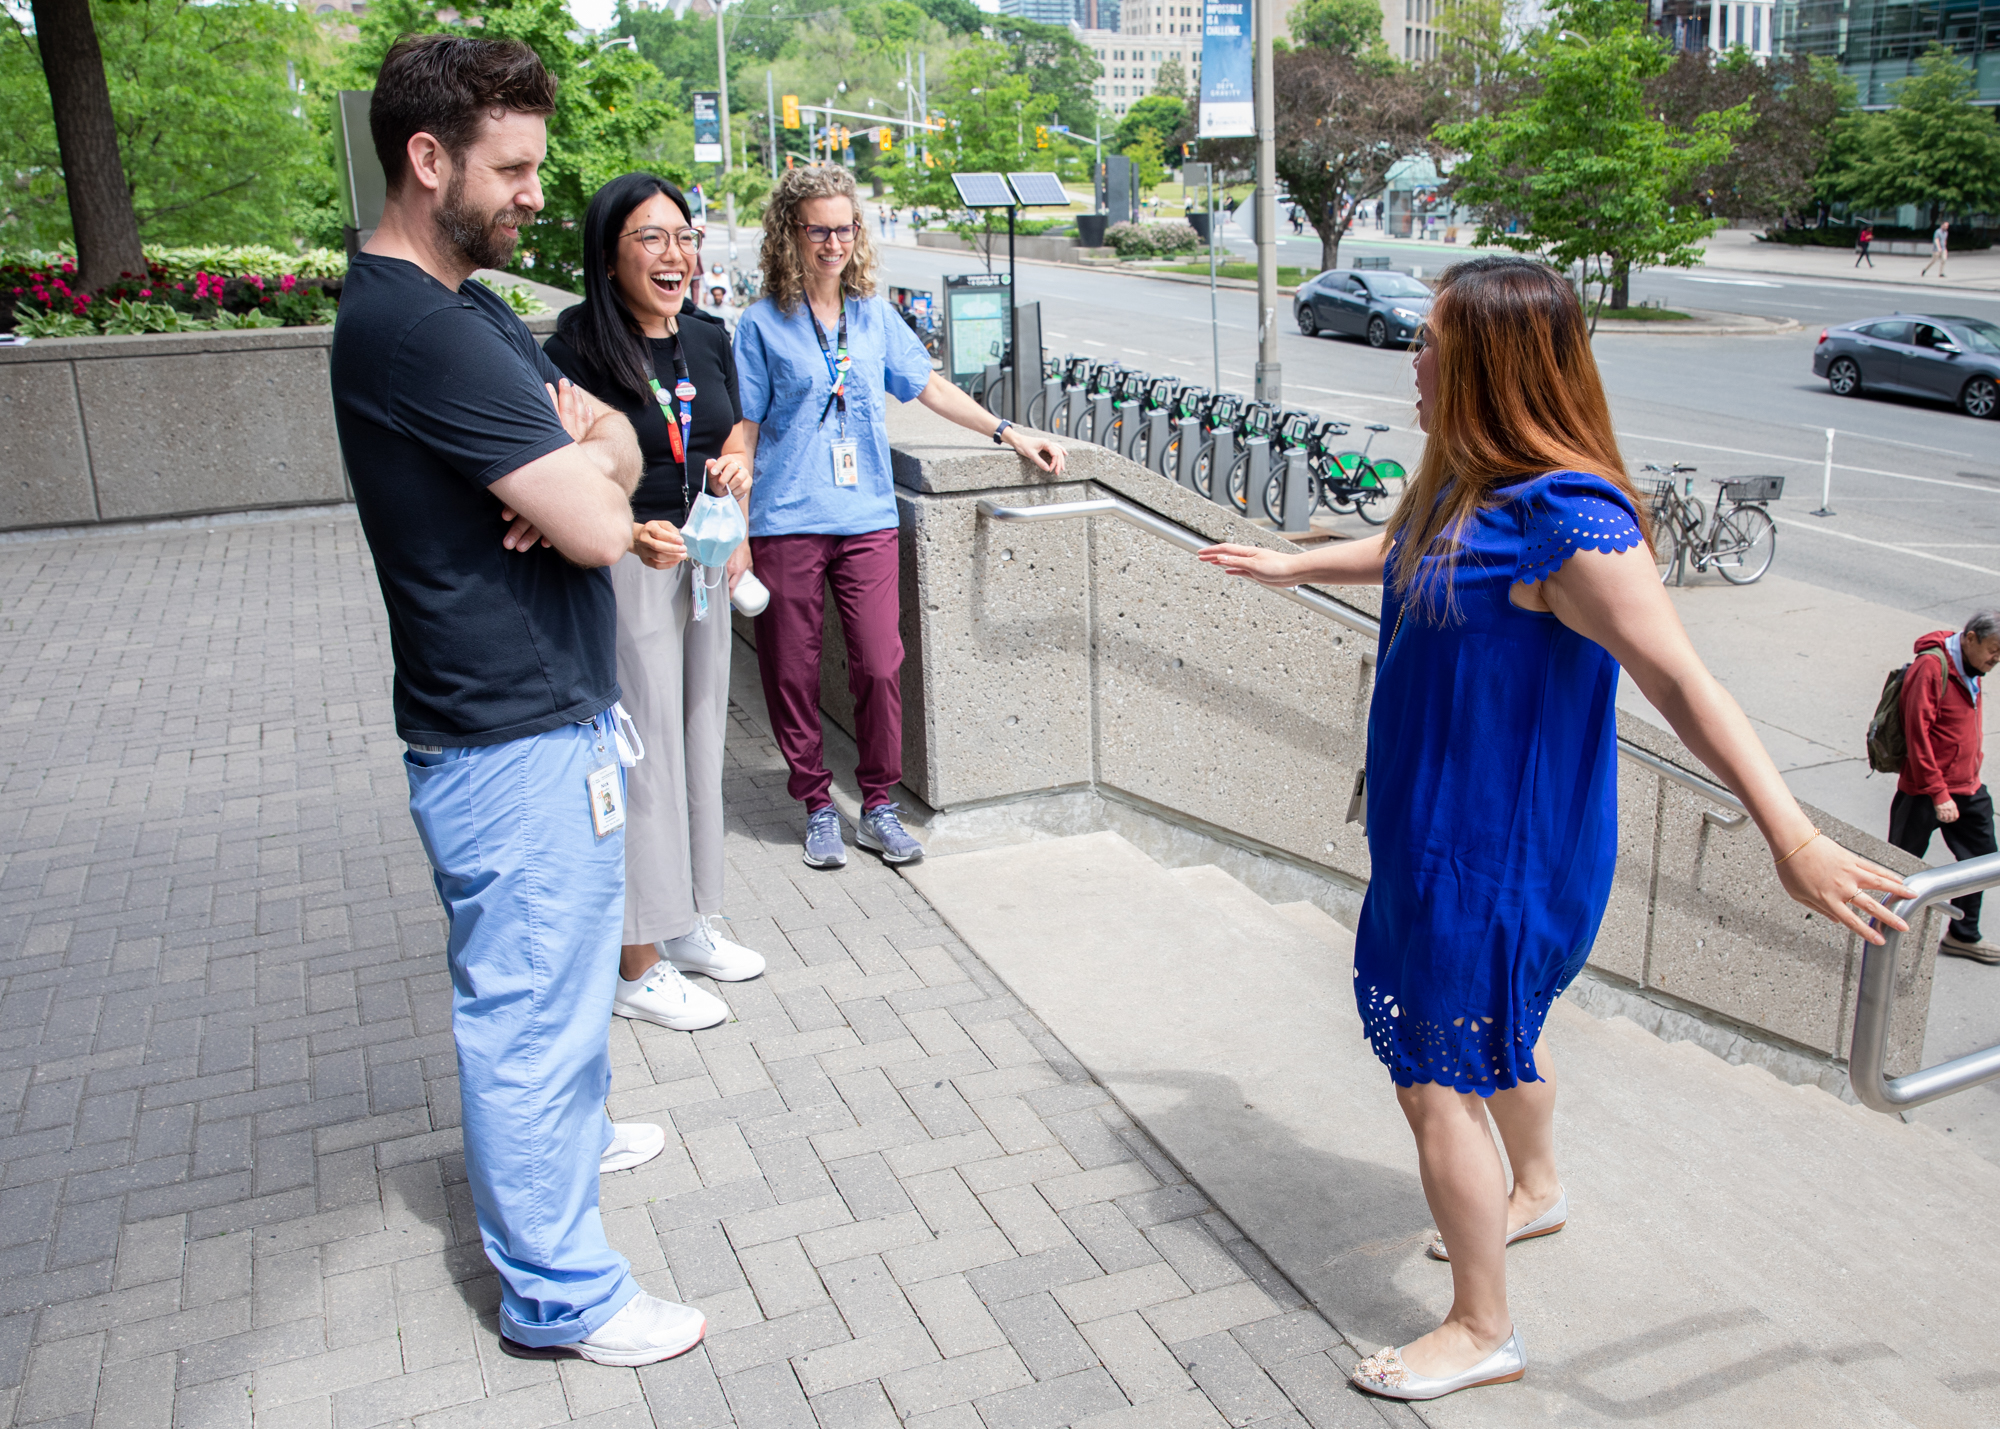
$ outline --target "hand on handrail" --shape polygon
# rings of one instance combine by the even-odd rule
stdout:
[[[1199,561],[1219,567],[1226,575],[1244,577],[1267,587],[1288,588],[1297,586],[1305,578],[1298,568],[1302,564],[1296,554],[1239,544],[1220,544],[1207,547],[1196,553]]]
[[[1799,903],[1849,928],[1871,944],[1880,946],[1886,940],[1876,925],[1884,923],[1900,932],[1909,931],[1906,921],[1867,895],[1871,891],[1885,893],[1896,899],[1916,896],[1897,875],[1859,856],[1821,833],[1777,866],[1776,871],[1787,893]],[[1865,902],[1868,906],[1865,916],[1853,906]]]

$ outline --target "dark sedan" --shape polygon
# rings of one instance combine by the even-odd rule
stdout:
[[[1309,337],[1325,333],[1360,336],[1375,348],[1409,343],[1430,309],[1431,290],[1419,280],[1398,272],[1382,270],[1328,270],[1299,287],[1294,296],[1294,313],[1301,332]]]
[[[1857,396],[1866,391],[1893,392],[1952,403],[1971,416],[1985,418],[2000,414],[2000,326],[1981,319],[1958,316],[1897,314],[1824,329],[1814,351],[1813,370],[1837,396]]]

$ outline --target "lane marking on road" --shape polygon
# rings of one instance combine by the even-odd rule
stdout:
[[[1655,442],[1752,457],[1762,460],[1787,462],[1815,468],[1823,468],[1823,458],[1794,457],[1672,438],[1637,434],[1622,431],[1618,433],[1621,438],[1637,442]],[[1936,485],[2000,496],[2000,488],[1858,466],[1835,462],[1834,470],[1874,475],[1924,484]]]
[[[1752,279],[1711,277],[1688,275],[1664,275],[1657,275],[1664,278],[1690,282],[1723,285],[1770,288],[1781,288],[1785,286],[1781,283]]]
[[[1985,567],[1952,558],[1936,555],[1915,547],[1876,540],[1787,517],[1772,517],[1776,524],[1848,541],[1908,556],[1991,576],[2000,577],[2000,569]]]
[[[1150,358],[1153,355],[1147,350],[1136,349],[1127,347],[1121,347],[1121,351],[1131,355],[1146,356]]]

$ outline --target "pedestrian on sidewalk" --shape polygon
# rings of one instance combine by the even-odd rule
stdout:
[[[624,765],[638,756],[620,727],[613,584],[606,570],[632,546],[631,495],[641,471],[631,423],[569,382],[506,303],[470,275],[505,265],[544,200],[538,177],[558,86],[523,42],[437,34],[401,38],[375,77],[369,124],[388,189],[379,228],[349,264],[329,360],[337,434],[387,610],[394,664],[393,708],[414,817],[446,916],[465,1169],[486,1256],[499,1274],[501,1348],[510,1353],[640,1366],[689,1351],[706,1333],[701,1312],[647,1295],[605,1236],[599,1205],[599,1173],[639,1165],[665,1147],[660,1127],[608,1121],[610,1019],[624,901]]]
[[[1937,266],[1940,278],[1946,277],[1946,267],[1948,255],[1950,222],[1942,219],[1934,232],[1932,241],[1933,245],[1932,254],[1920,272],[1920,276],[1926,276],[1934,262]]]
[[[2000,663],[2000,611],[1982,610],[1970,617],[1962,631],[1937,630],[1918,638],[1901,690],[1900,707],[1906,750],[1890,815],[1888,842],[1920,858],[1925,858],[1934,832],[1939,832],[1954,858],[1961,861],[1997,852],[1993,801],[1980,776],[1983,760],[1982,677]],[[2000,963],[2000,947],[1981,939],[1982,894],[1974,892],[1953,901],[1958,914],[1941,939],[1940,952],[1991,964]]]
[[[713,1026],[730,1016],[725,1001],[687,980],[687,972],[730,983],[760,976],[766,959],[720,934],[724,881],[722,782],[732,636],[724,604],[695,620],[691,572],[681,532],[694,498],[704,489],[748,503],[750,478],[733,355],[720,317],[690,305],[703,271],[688,202],[677,186],[653,174],[630,173],[603,185],[586,208],[582,251],[599,259],[583,266],[584,301],[563,311],[544,351],[571,380],[633,423],[643,470],[632,500],[631,548],[609,570],[616,603],[616,673],[621,695],[647,752],[627,781],[626,892],[613,1013],[686,1032]],[[750,566],[748,547],[740,544],[725,569],[732,586]],[[692,387],[685,432],[679,424],[676,387],[684,377]]]
[[[894,308],[876,293],[876,260],[851,173],[831,165],[781,174],[765,212],[761,259],[765,294],[738,322],[736,353],[755,476],[750,509],[750,545],[770,603],[756,619],[757,657],[774,738],[789,767],[788,792],[806,806],[805,863],[817,868],[843,867],[847,852],[824,758],[820,705],[824,597],[830,584],[843,628],[855,714],[862,813],[856,840],[894,864],[921,858],[922,846],[902,827],[892,791],[901,778],[902,736],[899,531],[885,422],[885,394],[915,402],[1018,453],[1043,471],[1060,472],[1065,454],[1054,440],[995,417],[932,369],[929,354]]]
[[[1857,257],[1855,264],[1857,269],[1865,259],[1870,269],[1874,267],[1869,251],[1874,236],[1872,225],[1864,223],[1859,230],[1856,243]]]
[[[1695,755],[1741,798],[1766,840],[1784,890],[1808,908],[1878,944],[1883,938],[1863,917],[1902,927],[1867,891],[1905,892],[1900,880],[1823,838],[1800,810],[1736,704],[1700,663],[1660,585],[1646,536],[1645,504],[1626,477],[1580,305],[1561,274],[1523,258],[1474,258],[1444,271],[1416,360],[1419,424],[1428,436],[1412,489],[1380,537],[1290,555],[1237,544],[1206,548],[1200,559],[1272,587],[1314,583],[1384,586],[1364,791],[1373,873],[1357,926],[1354,987],[1364,1024],[1416,1139],[1423,1186],[1440,1233],[1432,1254],[1451,1263],[1453,1306],[1439,1329],[1359,1362],[1352,1382],[1371,1393],[1414,1401],[1523,1376],[1527,1361],[1507,1299],[1506,1246],[1562,1229],[1569,1212],[1553,1149],[1554,1083],[1541,1035],[1550,1005],[1584,966],[1608,902],[1617,850],[1615,701],[1621,665]],[[1488,1126],[1490,1112],[1514,1175],[1511,1193]]]

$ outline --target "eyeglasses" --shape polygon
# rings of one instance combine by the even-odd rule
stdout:
[[[693,254],[699,250],[701,243],[701,234],[693,228],[685,228],[672,232],[656,227],[646,227],[630,231],[620,237],[636,237],[641,246],[651,255],[660,256],[666,253],[670,243],[677,244],[683,252]]]
[[[798,225],[807,235],[810,241],[815,244],[825,244],[832,241],[847,243],[852,241],[860,230],[858,222],[834,227],[810,224]]]

